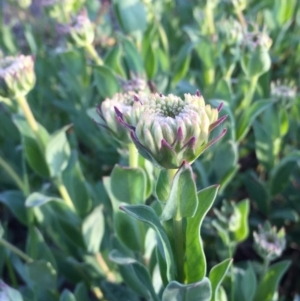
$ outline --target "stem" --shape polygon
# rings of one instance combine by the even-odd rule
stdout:
[[[259,77],[257,76],[253,76],[255,77],[251,77],[250,82],[250,86],[249,91],[245,96],[245,97],[238,108],[238,112],[244,109],[248,108],[253,100],[254,95],[257,85],[258,79]]]
[[[42,151],[44,148],[44,143],[42,138],[40,134],[39,133],[39,128],[38,123],[37,123],[28,103],[25,96],[18,96],[16,99],[16,100],[21,108],[29,125],[33,132],[36,137],[38,143]]]
[[[236,13],[239,20],[243,28],[244,29],[248,28],[247,27],[247,24],[244,16],[242,10],[237,10]]]
[[[177,279],[180,283],[184,283],[185,278],[184,271],[184,238],[183,223],[181,218],[174,218],[173,221],[173,231],[175,247],[175,257],[177,269]]]
[[[11,166],[0,156],[0,165],[5,171],[14,181],[21,191],[26,192],[26,187],[22,180],[17,174]]]
[[[212,8],[208,3],[205,8],[205,11],[207,23],[208,32],[210,35],[214,35],[215,33],[215,28],[214,21],[213,10]]]
[[[211,85],[214,83],[215,79],[215,72],[214,68],[211,68],[204,70],[204,78],[205,84],[210,86]]]
[[[138,167],[138,152],[134,144],[132,143],[130,143],[128,147],[129,155],[129,167]]]
[[[98,65],[103,65],[103,62],[101,58],[100,57],[92,44],[87,44],[86,47],[87,52],[88,52],[93,59],[97,64]]]
[[[71,210],[75,212],[76,211],[72,201],[68,192],[61,178],[58,178],[56,182],[57,189],[59,190],[61,196],[67,205]]]
[[[259,278],[260,282],[261,282],[266,274],[270,263],[269,259],[266,257],[265,256],[263,263],[263,267],[262,271],[260,275],[260,280]]]
[[[11,280],[13,287],[17,289],[18,287],[18,283],[14,270],[12,266],[12,264],[8,257],[9,256],[5,256],[5,261],[9,276]]]
[[[2,238],[0,238],[0,245],[1,245],[8,249],[17,255],[21,258],[28,263],[32,262],[33,260],[33,259],[29,257],[29,256],[19,249],[14,246],[10,243],[4,239]]]
[[[101,253],[99,252],[95,254],[96,258],[96,259],[99,265],[103,271],[107,278],[110,282],[115,282],[116,280],[114,275],[110,270],[103,257]]]
[[[232,261],[232,264],[230,266],[230,278],[231,286],[230,297],[230,301],[234,301],[235,298],[234,297],[235,290],[234,281],[235,283],[234,278],[234,266]],[[228,251],[229,249],[229,258],[232,258],[233,260],[233,251],[229,241]]]

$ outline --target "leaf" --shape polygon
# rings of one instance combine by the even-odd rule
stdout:
[[[186,234],[186,265],[185,269],[187,282],[190,283],[196,282],[206,276],[206,260],[204,252],[202,240],[200,234],[201,226],[205,216],[209,210],[212,206],[215,199],[217,195],[219,187],[218,185],[214,185],[206,188],[198,192],[198,207],[195,216],[187,219]]]
[[[21,222],[26,225],[27,223],[27,216],[25,208],[25,198],[23,194],[19,191],[15,191],[11,190],[13,191],[5,191],[1,193],[0,194],[0,203],[1,203],[8,207],[15,217]]]
[[[153,301],[159,301],[159,299],[154,290],[151,279],[150,275],[146,267],[136,260],[132,258],[125,256],[120,252],[117,250],[112,250],[109,255],[111,260],[119,265],[132,265],[134,272],[139,280],[147,291],[148,293],[148,299],[150,295]]]
[[[151,207],[144,205],[132,205],[130,206],[121,206],[120,209],[124,211],[131,216],[148,224],[155,230],[157,234],[160,241],[159,248],[161,254],[165,260],[167,265],[167,272],[166,270],[168,280],[171,281],[175,278],[174,264],[174,260],[172,251],[170,243],[166,234],[160,222],[158,217],[155,212]]]
[[[281,278],[288,268],[290,264],[290,261],[285,260],[278,263],[274,264],[270,267],[262,280],[259,284],[254,298],[254,301],[272,301],[275,292],[276,292]]]
[[[156,55],[156,51],[153,48],[152,44],[150,44],[147,52],[146,57],[144,60],[144,64],[147,76],[148,81],[149,80],[153,79],[157,71],[158,63],[158,59]]]
[[[110,49],[107,54],[104,60],[105,61],[105,65],[112,71],[113,71],[122,77],[126,77],[126,76],[122,63],[122,57],[123,53],[122,49],[120,45],[116,45],[116,46]]]
[[[236,230],[234,232],[235,242],[237,242],[239,243],[243,241],[247,238],[249,233],[248,218],[250,208],[248,199],[246,199],[236,204],[236,208],[239,212],[241,217],[240,219],[240,223]]]
[[[188,43],[183,45],[179,51],[178,55],[175,62],[173,74],[173,83],[176,84],[185,76],[188,70],[190,64],[191,58],[191,53],[194,46],[192,43]]]
[[[94,254],[98,252],[104,235],[105,226],[102,205],[96,207],[85,219],[83,222],[82,229],[83,236],[88,252],[94,253]]]
[[[281,209],[276,209],[272,210],[272,212],[270,216],[270,219],[275,220],[273,219],[278,219],[282,220],[286,223],[288,221],[294,222],[298,222],[299,220],[299,214],[294,210],[290,208],[279,208]]]
[[[164,208],[160,220],[165,221],[174,218],[179,219],[187,217],[193,217],[196,211],[198,205],[198,201],[195,182],[193,178],[193,172],[191,166],[187,163],[183,163],[176,173],[173,179],[170,193],[168,199]]]
[[[0,281],[0,294],[1,300],[6,301],[23,301],[23,298],[21,294],[16,290],[12,288],[7,285],[1,280]]]
[[[56,289],[56,282],[57,274],[56,272],[50,263],[43,260],[38,260],[40,261],[35,261],[27,264],[27,267],[29,278],[38,289],[47,289],[52,290]]]
[[[176,301],[209,301],[212,295],[211,286],[210,282],[208,278],[204,278],[204,279],[198,282],[190,284],[184,285],[175,281],[170,282],[163,292],[162,301],[171,301],[169,300]]]
[[[21,135],[23,142],[24,149],[26,158],[31,168],[40,175],[44,177],[49,177],[49,172],[48,168],[44,154],[41,150],[41,146],[42,147],[47,144],[49,139],[49,135],[47,131],[38,123],[39,128],[39,132],[43,140],[44,145],[40,146],[35,136],[24,117],[19,115],[14,115],[13,120],[17,127]]]
[[[147,181],[145,173],[141,168],[134,168],[124,167],[116,165],[113,170],[111,174],[111,190],[115,198],[120,202],[131,204],[140,204],[145,201],[146,195]]]
[[[4,234],[4,229],[0,221],[0,238],[2,238]]]
[[[169,196],[171,188],[171,184],[170,181],[171,181],[168,170],[166,169],[161,169],[159,173],[157,181],[156,180],[155,192],[157,199],[161,202],[166,202]]]
[[[126,38],[122,38],[122,43],[124,50],[125,53],[124,58],[128,71],[138,75],[142,75],[144,71],[144,68],[143,61],[139,52],[136,47],[130,40]]]
[[[70,147],[66,135],[66,131],[71,127],[68,125],[59,130],[55,133],[51,135],[48,142],[46,146],[45,155],[46,161],[48,165],[49,170],[52,177],[57,177],[61,175],[61,174],[67,166],[71,155]]]
[[[36,227],[32,227],[29,231],[29,235],[27,239],[26,246],[26,252],[29,256],[35,260],[44,260],[52,265],[55,270],[57,267],[54,257],[49,248],[45,242],[43,237],[41,233]]]
[[[116,77],[108,67],[104,66],[93,66],[94,80],[94,84],[96,87],[99,94],[104,98],[108,97],[112,97],[120,88],[119,82],[118,81]]]
[[[76,301],[76,300],[75,296],[69,291],[70,290],[64,289],[61,296],[60,297],[59,301]]]
[[[270,185],[271,193],[273,196],[277,194],[283,190],[287,184],[289,180],[290,176],[292,172],[295,167],[295,163],[299,161],[300,161],[300,153],[299,151],[295,151],[286,156],[272,169],[270,177]]]
[[[75,295],[76,300],[85,301],[90,301],[89,292],[89,291],[85,283],[83,282],[81,282],[77,284],[74,292],[74,297]]]
[[[237,141],[240,141],[245,137],[249,130],[252,124],[258,115],[266,109],[272,104],[269,100],[259,100],[250,105],[250,107],[243,111],[243,113],[238,120],[236,130],[236,137]]]
[[[240,269],[234,271],[236,271],[235,276],[235,282],[236,284],[235,289],[235,293],[236,299],[238,299],[242,301],[252,301],[257,288],[257,282],[255,273],[251,263],[249,261],[247,264],[247,268],[246,270]]]
[[[212,291],[212,296],[210,300],[211,301],[218,301],[218,294],[219,288],[223,280],[227,273],[229,268],[232,263],[232,259],[229,258],[218,264],[212,268],[209,274],[209,278],[211,283]]]
[[[49,202],[53,202],[52,201],[64,203],[65,202],[61,199],[60,198],[47,196],[37,192],[34,192],[28,196],[25,202],[25,206],[29,208],[35,207],[39,207]]]

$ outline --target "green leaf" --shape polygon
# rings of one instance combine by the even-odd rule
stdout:
[[[212,291],[212,297],[210,301],[218,301],[218,294],[219,288],[224,278],[227,273],[229,268],[232,263],[232,259],[229,258],[218,264],[212,268],[209,274],[209,278],[211,283]]]
[[[285,109],[281,109],[283,110],[280,110],[279,118],[280,122],[280,134],[281,136],[285,136],[287,133],[289,129],[289,118],[288,113]]]
[[[47,262],[43,260],[38,260],[40,261],[35,261],[27,264],[27,267],[29,278],[38,289],[47,289],[52,290],[56,289],[56,282],[57,274],[50,262]]]
[[[144,203],[146,197],[147,181],[145,173],[141,168],[134,168],[124,167],[116,165],[113,170],[111,174],[111,190],[114,196],[119,202],[131,204],[139,204]]]
[[[41,146],[38,143],[35,136],[24,117],[19,115],[14,115],[13,120],[17,127],[22,137],[23,144],[26,158],[31,168],[40,175],[44,177],[49,177],[49,172],[48,168],[44,154],[41,150]],[[39,128],[39,132],[43,140],[44,145],[48,144],[49,137],[49,133],[38,123]]]
[[[236,270],[235,277],[235,293],[236,299],[243,301],[252,301],[257,288],[257,283],[256,276],[251,263],[249,261],[247,264],[247,268],[246,270],[240,269]]]
[[[4,234],[4,227],[3,229],[2,225],[0,221],[0,238],[2,238]]]
[[[272,210],[272,212],[270,216],[270,219],[274,220],[276,219],[283,220],[285,223],[289,221],[294,222],[298,222],[299,220],[299,214],[294,210],[290,208],[279,208],[281,209],[276,209]]]
[[[146,71],[148,81],[149,80],[153,79],[157,71],[158,63],[158,57],[157,59],[155,48],[154,50],[152,44],[150,44],[150,45],[147,52],[146,57],[144,60],[145,69]]]
[[[155,230],[158,236],[160,242],[159,246],[159,250],[161,254],[165,260],[167,265],[167,272],[166,270],[168,280],[171,281],[174,279],[175,275],[174,264],[174,260],[172,251],[170,243],[166,234],[160,222],[158,217],[155,212],[151,207],[144,205],[133,205],[129,206],[121,206],[120,209],[124,211],[131,216],[148,224]]]
[[[178,55],[175,62],[173,74],[173,83],[176,84],[185,76],[189,68],[190,63],[191,59],[191,53],[194,46],[192,43],[188,43],[183,45],[179,51]]]
[[[156,182],[155,188],[155,192],[157,199],[161,202],[166,202],[169,196],[171,189],[171,181],[168,170],[164,169],[161,169],[159,173],[158,178]]]
[[[138,0],[124,0],[120,1],[115,1],[114,8],[116,15],[121,26],[126,33],[131,33],[137,31],[144,31],[146,27],[146,13],[144,4],[142,3]]]
[[[243,113],[238,120],[236,129],[236,133],[237,141],[240,141],[245,137],[249,130],[252,124],[258,115],[266,109],[272,104],[269,100],[259,100],[250,105],[250,107],[243,111]]]
[[[295,163],[300,161],[300,151],[296,151],[286,156],[272,169],[270,177],[270,185],[271,193],[273,196],[277,194],[283,190],[287,184],[290,178],[290,176],[292,172],[296,165]]]
[[[53,202],[52,201],[64,203],[64,201],[60,198],[47,196],[37,192],[34,192],[28,196],[25,202],[25,206],[29,208],[35,207],[39,207],[49,202]]]
[[[134,74],[141,75],[144,73],[144,68],[143,61],[139,52],[136,47],[130,40],[126,38],[122,38],[122,44],[125,52],[124,59],[129,73],[133,72]]]
[[[206,260],[204,252],[202,240],[200,234],[201,226],[205,216],[209,210],[212,206],[217,194],[219,187],[218,185],[214,185],[206,188],[198,192],[198,207],[195,216],[191,218],[187,218],[186,235],[186,279],[188,283],[196,282],[206,276]]]
[[[74,292],[74,297],[75,295],[76,300],[85,301],[90,301],[89,292],[89,291],[85,283],[83,282],[81,282],[77,284]]]
[[[65,289],[64,290],[61,295],[59,301],[77,301],[75,297],[69,290]]]
[[[46,146],[45,155],[49,170],[52,177],[57,177],[61,175],[61,174],[67,166],[71,155],[70,145],[69,144],[66,136],[66,132],[70,127],[70,125],[64,127],[55,133],[51,135],[48,142]]]
[[[26,252],[29,256],[35,260],[44,260],[52,265],[55,270],[57,267],[54,257],[49,248],[45,242],[43,237],[41,233],[37,228],[34,227],[30,228],[30,229],[26,244]]]
[[[19,191],[5,191],[1,193],[0,194],[0,203],[1,203],[8,207],[15,217],[21,222],[26,225],[27,223],[27,216],[25,208],[25,198],[23,194]]]
[[[101,205],[97,207],[87,216],[83,222],[82,229],[83,237],[88,251],[92,253],[96,253],[99,251],[101,243],[103,238],[105,227],[103,211],[102,205]]]
[[[77,152],[72,151],[68,166],[64,171],[62,176],[63,182],[66,187],[71,199],[75,206],[76,210],[82,218],[86,215],[91,209],[92,201],[90,196],[86,185],[86,181],[83,175],[79,161]]]
[[[184,285],[175,281],[170,282],[163,292],[162,301],[171,301],[169,300],[176,301],[209,301],[212,295],[211,286],[210,282],[208,278],[204,278],[204,279],[198,282],[186,285]]]
[[[105,61],[105,65],[110,68],[111,71],[113,71],[122,77],[126,77],[126,76],[122,63],[122,53],[123,55],[122,47],[119,45],[117,45],[109,50],[104,60]]]
[[[134,272],[139,280],[147,291],[148,295],[147,300],[151,295],[151,299],[154,301],[159,301],[159,299],[155,292],[153,287],[151,278],[149,273],[146,267],[136,260],[132,258],[125,256],[120,252],[117,250],[112,250],[109,255],[111,260],[119,265],[132,265]]]
[[[99,94],[104,98],[108,97],[112,97],[117,91],[119,91],[120,87],[119,83],[116,77],[108,67],[104,66],[95,66],[93,67],[94,79],[94,84],[96,87]]]
[[[236,204],[236,208],[239,212],[241,217],[240,219],[240,223],[236,230],[233,232],[235,241],[239,243],[243,241],[247,238],[249,233],[248,218],[250,207],[250,203],[248,199],[246,199]]]
[[[197,194],[196,189],[196,185],[193,176],[193,172],[191,167],[188,163],[184,163],[178,170],[175,175],[173,179],[170,193],[168,199],[164,208],[161,216],[161,220],[164,221],[174,218],[180,219],[187,217],[193,217],[196,211],[198,204]]]
[[[270,267],[262,280],[259,284],[254,299],[254,301],[272,301],[273,299],[274,293],[276,292],[281,278],[288,268],[290,264],[290,261],[285,260],[278,263],[274,264]]]
[[[0,294],[1,300],[6,301],[23,301],[23,298],[21,294],[16,290],[12,288],[7,285],[1,280],[0,281]]]

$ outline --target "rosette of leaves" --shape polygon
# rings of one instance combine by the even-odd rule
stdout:
[[[180,167],[183,161],[194,162],[203,151],[219,139],[225,134],[226,130],[223,130],[219,136],[209,142],[209,135],[212,130],[225,120],[225,116],[218,119],[218,115],[219,109],[214,109],[210,105],[206,105],[202,96],[198,93],[195,95],[185,94],[183,99],[171,94],[165,96],[161,94],[152,94],[143,101],[143,105],[142,114],[139,115],[138,122],[128,122],[128,118],[126,112],[118,109],[116,111],[118,120],[125,128],[129,129],[131,138],[141,155],[160,168],[171,169],[175,169]]]
[[[16,57],[5,57],[0,59],[0,97],[5,98],[15,98],[21,96],[25,96],[34,86],[36,80],[34,70],[34,61],[32,56],[20,55]]]

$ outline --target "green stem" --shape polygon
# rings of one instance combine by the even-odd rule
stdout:
[[[212,9],[211,5],[207,4],[205,8],[206,19],[207,23],[208,32],[210,35],[214,35],[215,33],[214,17],[213,12],[213,7]]]
[[[184,270],[184,239],[183,222],[181,218],[174,218],[173,221],[173,230],[175,249],[175,257],[177,269],[177,279],[180,283],[184,283],[185,279]]]
[[[5,171],[14,181],[20,190],[24,192],[25,194],[26,190],[26,187],[22,180],[17,174],[11,166],[0,156],[0,165]]]
[[[130,143],[128,147],[129,157],[129,167],[133,167],[134,168],[138,167],[138,152],[134,144],[132,143]]]
[[[5,261],[9,276],[11,280],[13,287],[17,289],[18,287],[18,283],[17,278],[15,274],[14,269],[13,269],[11,261],[8,257],[9,256],[5,256]]]
[[[86,47],[87,52],[89,53],[92,58],[97,64],[98,65],[103,65],[103,62],[101,58],[100,57],[92,44],[87,44]]]
[[[243,29],[246,29],[247,28],[247,24],[244,16],[242,10],[236,10],[236,13],[241,25],[242,25]]]
[[[208,68],[210,69],[205,69],[204,72],[204,78],[205,84],[209,86],[213,84],[215,80],[215,72],[214,68]]]
[[[261,273],[260,276],[260,282],[262,281],[268,270],[268,269],[270,262],[268,258],[266,258],[268,257],[264,258],[263,264],[263,268]]]
[[[254,95],[257,85],[257,84],[259,77],[257,76],[252,76],[250,80],[250,85],[248,93],[245,96],[245,97],[241,103],[238,109],[238,113],[242,110],[248,108],[253,100]]]
[[[70,196],[61,178],[59,176],[56,181],[56,186],[59,191],[60,194],[63,199],[67,205],[71,210],[75,212],[76,211]]]
[[[8,249],[12,252],[19,256],[22,259],[28,263],[32,262],[33,260],[33,259],[29,257],[29,256],[19,249],[14,246],[10,243],[4,239],[2,238],[0,238],[0,245],[1,245]]]
[[[231,284],[230,297],[230,301],[234,301],[235,297],[234,296],[235,292],[235,288],[234,283],[235,283],[234,278],[234,265],[232,261],[232,264],[230,266],[230,280]],[[232,258],[233,260],[233,252],[231,244],[229,243],[228,249],[229,251],[229,258]]]

